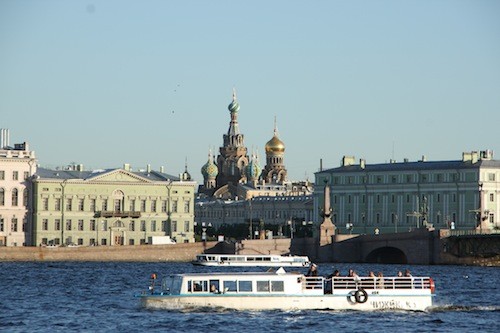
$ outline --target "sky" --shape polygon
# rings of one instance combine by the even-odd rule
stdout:
[[[302,1],[294,0],[212,1],[98,0],[94,1],[30,0],[0,0],[0,128],[10,129],[10,144],[27,141],[35,152],[40,166],[54,168],[74,163],[83,164],[86,169],[120,168],[127,162],[135,169],[164,166],[167,173],[175,175],[183,172],[186,160],[190,174],[198,183],[203,181],[200,169],[207,160],[209,149],[218,150],[229,127],[230,116],[228,109],[235,88],[240,108],[238,120],[249,154],[254,150],[259,154],[261,167],[265,165],[264,144],[272,138],[275,116],[280,138],[286,145],[285,163],[290,180],[313,180],[322,160],[323,168],[339,167],[343,155],[366,159],[366,164],[385,163],[391,159],[417,161],[425,155],[428,161],[461,159],[462,152],[489,149],[500,155],[500,0],[446,0]]]

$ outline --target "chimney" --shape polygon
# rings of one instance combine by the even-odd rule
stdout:
[[[404,158],[404,163],[408,163],[409,161],[409,159],[408,158]]]
[[[149,164],[147,164],[147,172],[148,174],[151,173],[151,165]]]
[[[126,171],[130,171],[130,164],[129,163],[125,163],[123,166],[123,169]]]
[[[319,169],[320,172],[323,171],[323,162],[321,158],[320,161],[320,171]]]
[[[360,159],[360,167],[361,169],[365,169],[366,163],[365,159]]]
[[[4,149],[8,147],[10,145],[9,140],[9,135],[10,137],[9,130],[10,129],[0,129],[0,149]]]
[[[160,166],[160,172],[163,173],[164,173],[164,166]]]

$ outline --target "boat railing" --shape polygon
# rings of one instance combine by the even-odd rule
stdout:
[[[432,289],[432,280],[428,277],[355,277],[332,277],[332,289],[356,289],[360,288],[367,289]]]
[[[302,282],[303,289],[314,290],[322,290],[324,286],[324,278],[322,277],[305,277],[303,281]]]

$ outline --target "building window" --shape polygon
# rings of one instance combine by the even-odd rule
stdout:
[[[146,222],[145,220],[141,220],[140,231],[141,231],[145,232],[146,230]]]
[[[1,170],[0,173],[0,180],[5,180],[5,171]]]
[[[362,195],[362,203],[365,204],[366,202],[366,196],[364,195]]]
[[[12,206],[18,206],[18,189],[14,188],[12,191]]]
[[[454,202],[455,204],[456,200],[456,195],[457,194],[453,193],[452,198],[452,202]]]
[[[491,181],[495,181],[495,173],[489,173],[488,176],[488,180]]]
[[[376,216],[376,222],[377,224],[380,223],[380,213],[377,213]]]
[[[91,219],[90,222],[90,231],[96,231],[96,221],[93,219]],[[93,244],[93,242],[90,243]]]
[[[48,229],[48,219],[43,219],[42,222],[42,229],[43,231],[47,231]]]
[[[105,246],[107,245],[107,240],[108,239],[105,238],[101,239],[101,243],[104,247]]]
[[[24,189],[23,192],[23,204],[26,208],[28,205],[28,196],[29,194],[28,189]]]
[[[165,212],[163,213],[167,212],[167,202],[166,200],[162,200],[161,207],[161,212]]]
[[[78,244],[79,245],[83,245],[83,240],[84,239],[80,238],[79,237],[77,245]]]
[[[66,219],[66,230],[71,231],[72,229],[72,222],[69,218],[67,221]]]
[[[177,202],[178,204],[177,200],[174,200],[172,203],[172,211],[173,213],[177,213]]]
[[[104,220],[101,225],[102,225],[102,231],[106,231],[107,229],[107,222],[108,221]]]
[[[61,209],[61,200],[60,198],[56,198],[55,201],[54,206],[55,204],[55,209],[56,211],[60,211]]]
[[[134,239],[129,239],[129,245],[134,245],[135,243],[134,244]]]
[[[190,209],[190,201],[188,200],[186,201],[184,201],[184,212],[189,213]]]
[[[380,195],[377,195],[376,198],[377,204],[381,203],[380,202]]]
[[[142,212],[146,212],[146,200],[141,200],[141,204],[140,211]]]
[[[351,204],[351,199],[352,199],[350,194],[349,196],[348,194],[348,203]]]
[[[48,198],[42,198],[42,210],[47,211],[48,211],[49,207],[48,200]]]
[[[19,177],[18,176],[18,171],[13,171],[13,178],[12,179],[17,181]]]
[[[0,217],[0,232],[4,232],[4,219]]]
[[[89,208],[91,212],[95,212],[96,204],[96,199],[90,199],[90,206]]]
[[[130,211],[135,211],[135,199],[130,199],[129,208]]]
[[[67,198],[66,201],[66,211],[72,211],[72,200],[71,198]]]
[[[395,196],[393,193],[391,196],[391,202],[394,203],[395,203]]]
[[[18,230],[18,222],[17,218],[12,218],[11,223],[11,232],[17,232]]]
[[[397,181],[397,176],[392,176],[391,179],[392,183],[396,183]]]
[[[184,231],[186,232],[190,232],[190,225],[189,221],[185,221],[184,224]]]
[[[119,199],[115,199],[114,202],[114,211],[117,212],[121,212],[121,200]]]
[[[406,175],[406,181],[407,183],[411,183],[412,181],[412,175]]]
[[[162,230],[163,232],[167,232],[167,225],[168,221],[164,220],[163,222],[162,220]]]
[[[29,172],[25,171],[24,174],[24,180],[27,180],[29,177]]]
[[[79,199],[78,204],[78,210],[80,211],[84,211],[84,199]]]
[[[102,206],[102,211],[107,211],[108,209],[107,203],[107,199],[103,199]]]
[[[61,220],[59,219],[55,219],[55,223],[54,228],[56,231],[60,231],[61,229]]]
[[[132,220],[129,224],[129,231],[135,231],[135,222],[133,221]]]
[[[436,182],[442,182],[443,180],[443,175],[441,174],[437,174],[436,177]]]
[[[381,177],[383,176],[377,176],[376,179],[377,184],[378,183],[382,183],[383,178]]]
[[[494,222],[494,213],[490,213],[489,216],[489,220],[492,225]]]
[[[78,223],[78,229],[79,231],[83,231],[84,229],[84,222],[83,220],[79,220]]]
[[[494,202],[494,195],[492,192],[489,196],[490,198],[490,202]]]
[[[171,224],[171,232],[177,232],[177,221],[172,221]]]
[[[410,203],[410,201],[411,199],[409,194],[407,194],[406,197],[406,203]]]
[[[151,203],[151,212],[156,212],[157,201],[156,200],[152,200]]]
[[[436,195],[436,199],[439,204],[440,201],[440,193],[437,193]]]
[[[152,232],[156,232],[156,221],[154,220],[152,221],[151,222],[151,230]]]

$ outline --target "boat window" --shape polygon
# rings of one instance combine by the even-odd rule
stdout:
[[[237,286],[236,281],[224,281],[223,284],[225,293],[226,292],[236,292],[237,290]]]
[[[219,293],[220,290],[219,285],[219,280],[210,280],[209,285],[210,283],[210,292],[215,293]]]
[[[263,258],[261,257],[256,257],[255,260],[258,261],[263,261]]]
[[[271,261],[271,258],[269,257],[264,257],[263,260],[266,261]]]
[[[188,281],[188,291],[195,292],[207,292],[208,290],[208,285],[207,281],[196,280],[192,281]]]
[[[247,257],[247,261],[255,261],[255,258],[253,257]]]
[[[283,292],[284,290],[284,282],[282,281],[271,281],[271,291],[274,292]]]
[[[238,281],[238,286],[239,292],[252,292],[252,281]]]
[[[269,292],[269,281],[257,281],[257,291],[260,292]]]

